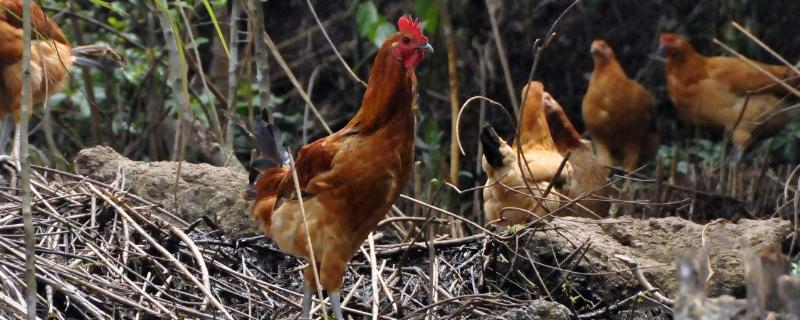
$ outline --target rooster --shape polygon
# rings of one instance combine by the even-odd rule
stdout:
[[[757,139],[767,137],[775,134],[794,118],[790,112],[776,113],[789,104],[783,98],[784,90],[769,77],[739,58],[719,56],[710,57],[699,54],[685,37],[672,33],[663,33],[660,38],[661,47],[667,58],[666,69],[666,79],[669,95],[682,121],[692,125],[720,129],[730,132],[734,148],[734,159],[739,159],[747,146]],[[754,62],[780,80],[796,76],[788,66],[771,65]],[[747,92],[752,92],[748,99]]]
[[[524,102],[520,126],[520,146],[522,153],[518,158],[517,146],[511,146],[499,136],[491,126],[487,126],[482,129],[480,140],[484,151],[482,167],[487,176],[487,181],[483,190],[484,208],[487,221],[493,221],[500,226],[505,226],[524,223],[545,215],[557,206],[558,198],[554,193],[550,192],[538,207],[537,204],[552,180],[557,188],[561,186],[570,178],[572,168],[568,165],[559,172],[559,167],[563,161],[563,157],[558,151],[551,137],[545,117],[542,102],[543,85],[535,81],[523,88]],[[526,161],[522,173],[518,161]],[[533,194],[532,196],[528,190],[529,186]],[[527,212],[533,210],[534,216]],[[524,211],[508,208],[518,208]]]
[[[386,40],[378,51],[370,72],[368,85],[359,111],[342,130],[307,145],[299,150],[295,165],[301,195],[297,194],[287,155],[283,150],[279,131],[273,125],[261,125],[255,132],[262,158],[253,166],[259,173],[254,185],[247,193],[255,199],[250,213],[261,225],[264,232],[275,241],[282,251],[311,261],[312,249],[320,284],[328,292],[333,314],[336,319],[343,319],[340,303],[340,295],[343,279],[348,263],[366,238],[397,198],[408,181],[413,164],[415,128],[415,69],[432,49],[417,20],[404,16],[398,20],[398,32]],[[303,297],[301,318],[308,318],[311,308],[312,297],[316,284],[313,266],[309,265],[304,271]],[[302,199],[309,234],[306,234],[299,198]],[[309,248],[306,237],[310,237],[311,243]]]
[[[571,211],[570,215],[582,216],[592,218],[604,218],[609,215],[610,203],[604,199],[607,195],[607,190],[603,188],[607,181],[609,171],[594,155],[588,143],[581,139],[580,135],[571,123],[560,104],[548,93],[544,91],[543,100],[547,121],[552,138],[558,151],[563,155],[570,154],[568,162],[572,170],[572,176],[559,191],[570,199],[584,198],[578,202],[579,206],[573,206],[565,209]]]
[[[633,171],[655,155],[658,149],[659,137],[655,124],[656,116],[651,95],[641,84],[629,78],[617,60],[611,47],[604,40],[596,40],[592,42],[590,51],[594,62],[594,69],[582,105],[582,116],[593,143],[597,146],[598,156],[606,165],[620,167],[628,171]]]
[[[72,47],[57,24],[46,16],[42,9],[36,3],[31,2],[31,24],[32,28],[30,77],[33,103],[40,103],[59,91],[65,86],[69,70],[73,65],[98,67],[109,69],[123,67],[124,59],[111,48],[102,44]],[[5,121],[0,138],[0,152],[5,160],[18,161],[20,130],[19,126],[15,129],[11,156],[5,155],[6,145],[11,128],[19,121],[21,104],[23,35],[22,16],[22,0],[0,0],[0,117]]]

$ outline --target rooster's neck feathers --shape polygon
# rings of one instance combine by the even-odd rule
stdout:
[[[348,124],[346,128],[356,130],[360,132],[370,132],[390,122],[399,122],[413,125],[413,121],[402,121],[406,120],[413,120],[413,92],[416,81],[414,70],[405,68],[402,62],[396,59],[390,52],[392,41],[386,41],[377,54],[370,72],[368,85],[360,109]]]

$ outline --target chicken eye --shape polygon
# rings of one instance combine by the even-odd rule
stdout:
[[[410,42],[410,38],[406,36],[407,37],[403,37],[403,43],[405,44],[409,44]]]

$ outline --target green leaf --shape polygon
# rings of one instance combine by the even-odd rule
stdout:
[[[386,19],[378,13],[377,9],[371,1],[364,1],[358,6],[356,14],[356,21],[358,28],[360,34],[368,38],[376,47],[380,47],[385,40],[387,38],[396,32],[395,28],[392,24],[388,23]]]
[[[365,1],[358,6],[356,14],[356,22],[358,26],[360,34],[366,36],[373,34],[375,29],[374,25],[377,23],[378,17],[377,9],[371,1]]]
[[[387,23],[384,23],[378,26],[377,26],[374,37],[371,41],[377,46],[382,45],[385,40],[391,36],[396,33],[395,27]]]
[[[125,16],[129,15],[124,11],[114,7],[112,4],[107,1],[101,0],[88,0],[94,5],[102,7],[117,13],[118,14]]]
[[[427,32],[433,33],[437,31],[439,20],[439,9],[437,5],[434,0],[415,0],[415,13],[421,18],[423,27]]]
[[[186,49],[188,49],[190,50],[195,48],[203,44],[205,44],[209,42],[209,41],[207,38],[203,37],[198,37],[193,40],[195,41],[190,42],[186,45]]]
[[[230,54],[228,46],[224,36],[215,15],[215,13],[210,4],[208,0],[202,0],[205,7],[209,14],[216,31],[217,35],[218,36],[223,47],[227,57],[230,59]]]

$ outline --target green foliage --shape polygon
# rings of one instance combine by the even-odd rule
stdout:
[[[438,27],[439,19],[440,15],[438,6],[434,0],[416,0],[414,6],[416,15],[421,18],[422,24],[424,29],[430,33],[435,33]]]
[[[118,14],[122,15],[126,15],[125,11],[116,6],[114,6],[110,3],[108,1],[100,0],[89,0],[91,3],[97,6],[105,8],[113,11]]]
[[[513,234],[515,233],[520,229],[521,225],[513,224],[506,227],[506,233],[509,234]]]
[[[686,143],[689,145],[680,149],[679,161],[676,168],[679,173],[686,174],[688,173],[689,163],[695,163],[699,160],[706,162],[717,163],[721,160],[722,146],[720,143],[715,142],[705,139],[695,139]],[[658,157],[663,158],[665,167],[671,167],[673,159],[671,158],[675,146],[669,145],[661,145],[658,152]]]
[[[368,38],[376,47],[380,47],[385,40],[387,38],[397,31],[394,25],[390,24],[385,17],[378,13],[377,9],[371,1],[363,1],[358,7],[356,13],[356,21],[358,28],[360,34]]]
[[[422,172],[423,182],[432,178],[441,177],[446,172],[445,165],[448,151],[445,142],[445,131],[440,128],[437,121],[429,120],[424,123],[422,127],[422,132],[419,133],[419,140],[417,140],[417,148],[421,151],[420,160],[424,165]]]
[[[758,155],[770,152],[775,156],[776,155],[782,157],[785,161],[793,163],[800,161],[800,156],[797,142],[800,141],[800,123],[793,121],[788,124],[780,134],[773,137],[771,145],[768,143],[761,143],[753,150],[752,154],[756,154]]]

